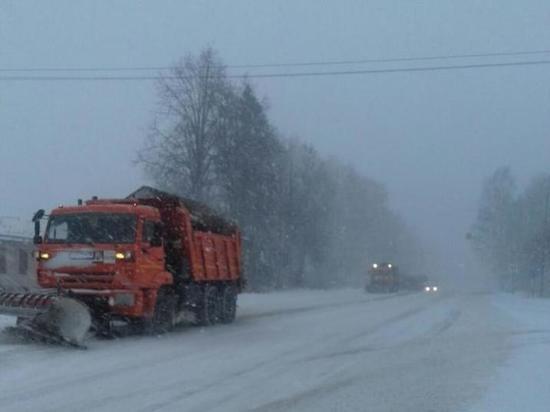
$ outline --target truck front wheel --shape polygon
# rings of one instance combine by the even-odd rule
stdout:
[[[147,332],[155,334],[164,333],[170,331],[175,327],[176,321],[177,300],[175,294],[170,289],[163,287],[158,290],[154,313],[152,319],[146,321],[146,328]]]

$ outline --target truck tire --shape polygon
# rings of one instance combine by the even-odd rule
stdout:
[[[219,320],[220,308],[220,294],[217,288],[213,286],[207,285],[203,289],[203,293],[201,303],[197,308],[196,313],[196,323],[201,326],[205,326],[217,324]]]
[[[236,316],[237,298],[237,294],[235,290],[232,286],[229,286],[224,289],[221,295],[221,299],[220,321],[227,324],[233,322]]]
[[[110,316],[107,314],[103,314],[100,316],[94,316],[92,322],[92,327],[95,331],[96,336],[107,339],[114,338],[113,331]]]
[[[220,308],[220,294],[218,289],[213,286],[209,286],[207,292],[205,301],[207,310],[208,324],[213,325],[219,322]]]
[[[177,299],[173,291],[168,288],[164,287],[159,289],[157,296],[154,313],[152,318],[146,322],[146,332],[153,334],[162,334],[170,331],[175,327],[176,321]]]

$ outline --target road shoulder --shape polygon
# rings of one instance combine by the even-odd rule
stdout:
[[[491,298],[491,303],[515,321],[517,326],[507,336],[503,337],[510,348],[510,355],[505,363],[499,369],[496,375],[489,383],[489,387],[482,399],[471,408],[468,412],[485,412],[489,411],[510,412],[514,411],[545,412],[550,409],[550,381],[546,378],[550,368],[550,300],[534,299],[516,295],[500,294]]]

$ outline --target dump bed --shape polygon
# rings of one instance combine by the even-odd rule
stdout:
[[[174,256],[172,264],[177,270],[181,269],[182,276],[189,276],[193,280],[200,282],[235,281],[240,280],[241,272],[241,249],[240,234],[236,225],[221,217],[200,203],[179,197],[175,195],[152,188],[144,186],[131,194],[128,198],[143,204],[151,205],[159,209],[164,226],[167,255]]]

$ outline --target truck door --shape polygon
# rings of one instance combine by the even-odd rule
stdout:
[[[161,232],[162,228],[161,223],[151,220],[143,220],[142,238],[141,243],[142,259],[142,263],[141,265],[144,271],[151,275],[152,275],[165,271],[165,258],[163,249]]]

